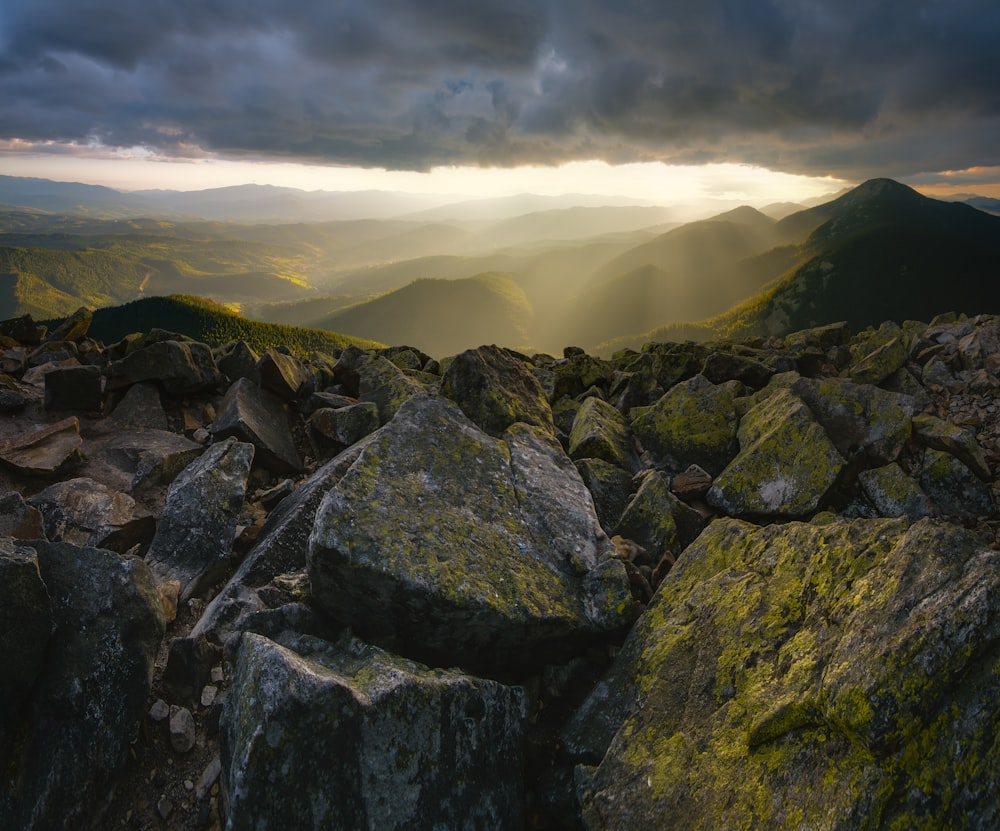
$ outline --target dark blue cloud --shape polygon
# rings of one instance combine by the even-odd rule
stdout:
[[[747,161],[782,169],[855,178],[1000,164],[1000,5],[993,0],[670,0],[511,0],[477,3],[460,0],[153,0],[139,4],[108,0],[6,0],[0,8],[0,138],[152,146],[166,153],[214,152],[417,169],[437,164],[554,162],[577,158]]]

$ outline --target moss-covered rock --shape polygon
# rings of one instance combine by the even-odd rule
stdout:
[[[992,477],[989,466],[973,432],[925,413],[921,413],[912,418],[913,436],[920,445],[949,453],[957,458],[983,480],[988,482]]]
[[[997,746],[1000,686],[1000,557],[962,529],[924,519],[909,528],[904,520],[835,520],[824,525],[788,524],[759,528],[734,519],[713,522],[679,560],[630,636],[608,680],[598,689],[602,711],[621,714],[619,723],[585,733],[575,721],[577,750],[601,763],[578,771],[585,823],[589,829],[895,829],[986,828],[995,826],[1000,788],[1000,753]],[[600,745],[614,731],[607,753]]]
[[[155,381],[160,383],[169,394],[182,395],[216,387],[225,379],[216,364],[210,347],[200,342],[173,340],[155,340],[142,348],[130,349],[125,357],[110,364],[107,371],[107,389],[119,389],[142,381]]]
[[[591,632],[613,630],[625,624],[631,615],[627,578],[595,516],[592,500],[572,463],[547,431],[521,423],[514,424],[500,441],[485,434],[446,399],[420,395],[405,402],[392,422],[371,436],[355,462],[324,498],[310,542],[309,569],[316,602],[328,615],[376,638],[404,639],[418,655],[462,654],[485,660],[492,657],[482,649],[517,650],[526,645]]]
[[[753,407],[741,420],[738,433],[740,452],[733,461],[715,480],[707,495],[708,504],[730,515],[747,517],[762,516],[796,517],[810,514],[819,507],[823,498],[837,479],[845,462],[802,400],[786,389],[780,389]]]
[[[553,416],[544,389],[525,363],[508,350],[493,346],[485,346],[458,354],[449,364],[441,382],[441,394],[458,404],[463,413],[488,434],[498,438],[509,425],[521,421],[553,432]]]
[[[576,415],[569,437],[568,453],[572,459],[592,458],[601,459],[625,470],[636,472],[640,465],[628,428],[622,415],[614,406],[596,397],[588,397],[584,401]]]
[[[694,539],[702,529],[704,522],[702,515],[676,497],[670,489],[670,478],[661,472],[654,472],[646,477],[623,513],[613,533],[637,543],[644,548],[654,564],[665,554],[676,555]]]
[[[350,347],[345,349],[334,368],[335,377],[353,394],[361,400],[373,402],[378,406],[379,424],[385,424],[391,419],[401,404],[411,396],[426,391],[422,384],[410,378],[387,358],[372,351]]]
[[[788,376],[777,380],[788,385],[791,390],[806,403],[837,449],[846,459],[861,455],[887,463],[896,459],[911,438],[911,420],[917,408],[916,402],[912,397],[884,390],[870,384],[860,384],[837,378],[812,379]]]
[[[258,635],[244,635],[230,693],[221,719],[222,777],[228,798],[229,828],[287,827],[301,829],[522,828],[524,823],[523,764],[526,699],[524,689],[447,670],[430,669],[347,637],[334,644],[311,637],[297,638],[287,648]]]
[[[934,504],[923,491],[917,481],[904,473],[897,463],[893,463],[879,468],[863,471],[858,477],[865,495],[879,515],[886,517],[905,517],[912,521],[935,514]]]
[[[869,351],[859,357],[849,370],[850,377],[857,383],[878,384],[905,365],[909,357],[909,338],[896,327],[897,333],[886,339],[874,339],[876,345]],[[874,345],[869,341],[868,346]]]
[[[676,473],[694,463],[716,476],[734,457],[738,448],[737,441],[738,419],[734,402],[743,392],[742,384],[732,381],[717,385],[713,384],[700,374],[672,387],[651,407],[632,422],[631,429],[656,463]]]
[[[965,464],[951,454],[929,448],[925,452],[920,477],[920,486],[933,501],[943,516],[971,520],[987,516],[992,516],[996,513],[991,488],[974,474]]]
[[[378,406],[372,402],[359,402],[359,403],[337,408],[321,408],[314,411],[308,420],[309,426],[318,434],[336,445],[347,446],[353,444],[377,429],[379,424]]]
[[[630,474],[621,468],[600,459],[584,458],[576,461],[576,466],[593,499],[597,515],[601,525],[606,530],[614,528],[629,502],[631,496],[632,478]]]

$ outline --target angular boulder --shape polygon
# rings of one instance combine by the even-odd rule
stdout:
[[[28,499],[28,503],[40,511],[44,519],[45,537],[52,542],[69,542],[77,545],[103,547],[106,539],[133,521],[136,505],[132,497],[86,477],[62,481],[48,487]]]
[[[910,527],[904,520],[839,520],[820,526],[797,523],[759,527],[729,519],[713,522],[680,559],[631,634],[595,705],[618,720],[575,721],[570,732],[578,750],[602,761],[578,772],[587,829],[651,828],[691,830],[729,828],[987,828],[996,825],[1000,780],[997,650],[1000,645],[1000,554],[963,529],[925,519]]]
[[[249,378],[240,378],[230,386],[220,405],[217,418],[210,428],[210,432],[217,438],[234,437],[255,447],[257,461],[279,473],[296,473],[302,470],[302,461],[292,437],[284,404],[274,395],[258,386]]]
[[[100,368],[96,366],[57,367],[44,375],[44,391],[45,410],[50,411],[70,410],[83,411],[99,411],[103,403],[102,377]]]
[[[624,511],[614,529],[614,534],[633,541],[642,547],[651,558],[654,564],[665,554],[677,555],[697,537],[704,524],[703,516],[676,497],[670,489],[670,478],[657,470],[645,477],[637,492]]]
[[[630,472],[636,472],[640,466],[628,427],[619,411],[610,404],[596,397],[588,397],[577,412],[569,438],[568,454],[575,460],[590,458],[600,459]]]
[[[26,503],[21,494],[15,491],[0,493],[0,538],[7,537],[19,539],[43,539],[45,535],[41,513],[36,508]]]
[[[108,367],[108,389],[118,389],[143,381],[158,381],[170,395],[183,395],[217,387],[224,381],[223,376],[216,365],[210,348],[205,344],[192,341],[162,340],[131,351],[122,359],[111,363]]]
[[[230,693],[221,718],[222,771],[230,828],[291,827],[298,829],[360,828],[388,830],[418,829],[524,828],[523,771],[526,695],[523,689],[449,670],[433,670],[346,637],[335,644],[303,636],[285,647],[256,634],[243,635]]]
[[[18,472],[28,475],[49,475],[57,472],[64,467],[81,459],[80,451],[83,441],[79,432],[79,419],[73,416],[50,425],[39,427],[20,435],[0,446],[0,459]]]
[[[5,668],[0,684],[0,764],[5,762],[12,730],[21,707],[27,698],[43,665],[45,651],[52,633],[53,621],[50,597],[39,572],[37,553],[32,548],[18,544],[8,538],[0,537],[0,664]]]
[[[736,435],[739,421],[735,407],[735,400],[742,392],[742,385],[732,381],[717,385],[712,383],[702,375],[697,375],[674,386],[644,413],[632,422],[632,431],[656,463],[674,472],[680,472],[694,463],[716,476],[734,457],[738,448]]]
[[[548,432],[518,422],[499,440],[486,435],[445,399],[424,395],[407,400],[390,423],[371,436],[355,462],[328,493],[318,511],[309,549],[309,570],[315,603],[328,615],[372,636],[404,640],[418,656],[462,653],[474,659],[491,660],[490,652],[518,651],[531,644],[616,629],[629,621],[630,607],[627,578],[595,516],[592,501],[574,466]]]
[[[441,394],[455,402],[467,417],[490,435],[498,437],[514,422],[523,422],[540,427],[550,432],[554,430],[552,413],[543,388],[525,363],[507,350],[494,346],[484,346],[456,355],[444,373],[441,384]]]
[[[199,593],[225,574],[229,566],[238,515],[242,507],[254,452],[253,446],[230,438],[210,447],[204,454],[182,471],[170,485],[163,513],[145,560],[162,582],[177,580],[180,584],[179,600],[183,601]]]
[[[5,775],[0,785],[0,827],[14,829],[60,829],[91,826],[114,775],[129,761],[129,748],[135,739],[146,707],[153,667],[164,631],[164,619],[153,576],[142,561],[98,549],[35,541],[39,571],[51,600],[54,629],[28,707],[23,708],[13,728],[26,738],[15,745],[4,767]]]
[[[823,498],[835,482],[845,462],[803,401],[786,389],[780,389],[756,405],[741,419],[738,431],[740,453],[717,477],[706,495],[708,503],[728,515],[745,517],[764,516],[796,517],[808,515],[818,508]]]
[[[346,447],[360,440],[379,427],[378,407],[372,402],[360,402],[348,406],[337,408],[321,408],[314,411],[308,420],[309,426],[318,434],[336,444]]]

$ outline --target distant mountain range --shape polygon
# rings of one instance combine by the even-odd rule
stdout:
[[[770,335],[842,319],[859,328],[888,319],[926,319],[943,310],[978,312],[1000,309],[1000,218],[967,204],[930,199],[892,180],[875,179],[812,208],[772,204],[765,213],[746,206],[682,225],[670,210],[644,205],[556,205],[546,198],[526,197],[463,206],[467,216],[455,218],[432,208],[401,218],[373,218],[323,222],[245,223],[126,215],[98,216],[101,198],[109,211],[116,191],[0,177],[0,203],[19,191],[47,204],[0,210],[0,318],[27,312],[44,319],[68,314],[80,305],[106,307],[153,295],[203,295],[265,322],[319,328],[393,344],[409,344],[439,357],[487,342],[556,353],[569,344],[604,353],[650,340]],[[235,193],[201,191],[202,204],[223,207]],[[50,213],[62,198],[92,207],[68,214]]]

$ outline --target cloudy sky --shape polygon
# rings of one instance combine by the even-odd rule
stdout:
[[[591,174],[641,189],[659,176],[700,176],[703,188],[740,188],[750,181],[829,189],[885,175],[930,188],[1000,194],[1000,3],[995,0],[303,0],[4,0],[0,5],[0,172],[140,187],[209,187],[237,178],[291,182],[281,176],[304,175],[301,186],[351,189],[395,182],[426,190],[433,181],[535,183],[542,189],[549,174],[587,191]]]

